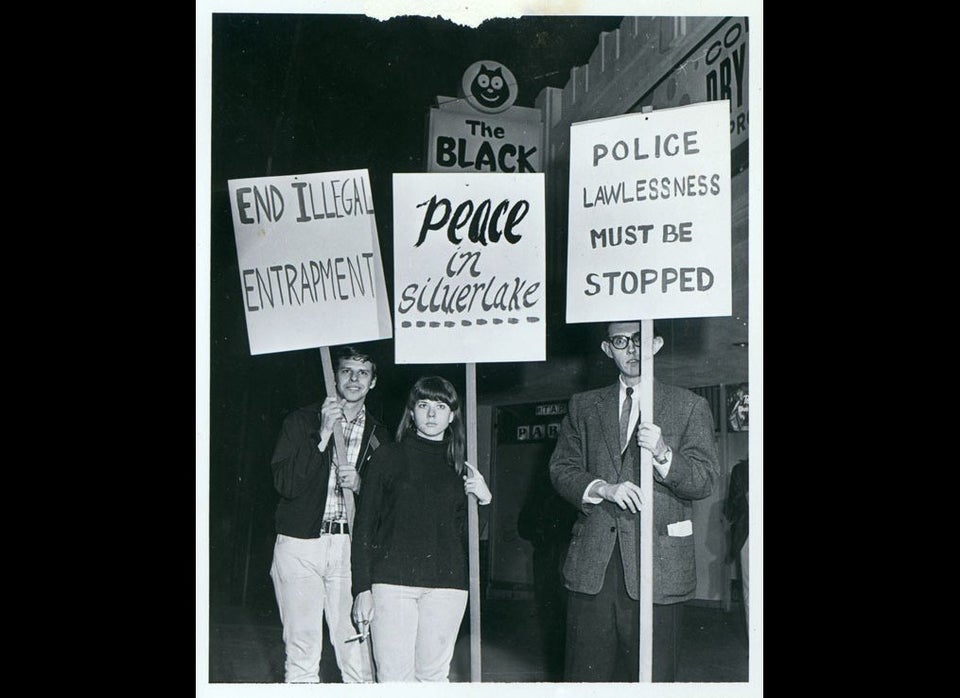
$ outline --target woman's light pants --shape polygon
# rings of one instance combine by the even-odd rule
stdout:
[[[371,627],[371,638],[378,682],[398,681],[447,682],[455,645],[468,599],[467,590],[417,587],[374,583],[372,587],[374,611]]]

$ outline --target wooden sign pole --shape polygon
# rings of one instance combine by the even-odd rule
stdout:
[[[640,487],[645,496],[645,502],[640,515],[640,603],[639,682],[652,682],[652,641],[653,621],[652,617],[653,541],[653,508],[654,494],[652,453],[646,449],[640,448]],[[641,344],[640,351],[642,380],[639,399],[641,419],[644,422],[654,422],[653,401],[653,320],[641,320]]]
[[[320,350],[327,396],[337,398],[336,384],[329,347],[324,345]],[[335,464],[338,476],[341,471],[355,470],[354,466],[348,463],[346,457],[347,451],[341,425],[337,424],[333,430],[334,446],[339,459],[345,462]],[[343,492],[344,502],[347,518],[351,528],[351,538],[355,512],[354,494],[352,490],[344,488]]]
[[[478,505],[476,496],[468,495],[468,532],[469,578],[470,632],[471,664],[471,682],[481,683],[481,655],[479,541]],[[477,434],[477,408],[476,363],[466,363],[466,397],[467,437],[467,459],[479,472]]]

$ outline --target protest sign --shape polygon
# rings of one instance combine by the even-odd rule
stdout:
[[[239,179],[228,181],[241,282],[241,297],[246,317],[251,355],[389,338],[392,332],[369,177],[366,169],[335,172]]]
[[[731,314],[732,289],[729,102],[727,100],[575,123],[571,127],[567,295],[567,322],[595,322],[609,320],[723,316]]]
[[[545,360],[545,320],[546,306],[544,214],[544,176],[538,173],[506,174],[394,174],[394,228],[396,356],[397,363],[441,363],[535,361]]]

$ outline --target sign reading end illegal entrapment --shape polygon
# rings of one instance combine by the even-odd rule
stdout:
[[[368,170],[346,171],[228,180],[240,275],[240,293],[245,313],[251,355],[389,338],[392,331]]]

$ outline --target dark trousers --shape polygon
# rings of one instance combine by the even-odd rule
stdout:
[[[595,595],[568,591],[567,631],[564,680],[570,682],[638,682],[639,675],[639,602],[628,598],[624,581],[622,560],[618,543],[615,547],[607,568],[602,589]],[[675,682],[681,628],[683,603],[665,605],[653,604],[653,657],[652,682]]]

